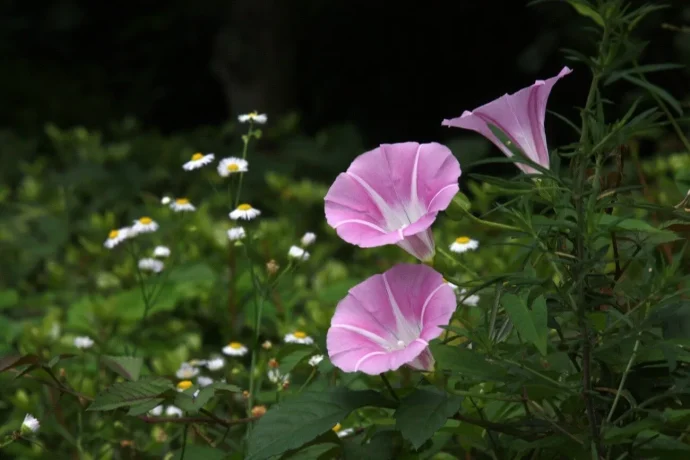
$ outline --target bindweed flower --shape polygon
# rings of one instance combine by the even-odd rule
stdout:
[[[314,355],[308,360],[308,364],[313,367],[316,367],[324,358],[324,356],[322,355]]]
[[[90,337],[86,336],[75,337],[73,344],[74,342],[74,346],[80,349],[86,349],[91,348],[94,344],[94,342]]]
[[[206,376],[199,376],[197,379],[197,383],[201,388],[206,387],[212,384],[215,381],[211,378]]]
[[[178,391],[184,391],[192,387],[193,386],[193,382],[189,380],[182,380],[176,386]]]
[[[246,237],[246,233],[243,227],[233,227],[227,231],[227,234],[230,241],[237,241],[242,239]]]
[[[149,415],[150,414],[154,416],[158,416],[162,415],[164,408],[162,405],[158,405],[149,411]]]
[[[291,246],[288,252],[288,257],[291,258],[300,260],[304,261],[308,260],[310,256],[309,252],[306,251],[302,248],[298,246],[292,245],[294,246]]]
[[[478,241],[472,239],[466,236],[463,236],[456,238],[449,248],[452,252],[459,253],[464,253],[464,252],[477,249],[479,245]]]
[[[305,333],[301,331],[296,331],[296,332],[288,334],[284,337],[284,341],[287,343],[312,344],[315,341]]]
[[[242,114],[238,116],[238,122],[245,123],[250,121],[259,124],[265,124],[267,121],[267,114],[259,114],[255,111],[247,114]]]
[[[301,245],[304,247],[308,246],[314,243],[316,239],[316,235],[315,234],[311,232],[306,232],[301,239]]]
[[[23,421],[20,429],[20,433],[25,436],[29,435],[34,434],[40,429],[40,424],[39,420],[34,417],[30,414],[27,413]]]
[[[135,235],[142,233],[148,233],[158,231],[159,225],[149,217],[142,217],[139,219],[134,221],[134,225],[131,228],[132,233]]]
[[[512,144],[523,152],[529,159],[545,168],[549,169],[550,163],[544,127],[547,100],[553,87],[558,80],[572,71],[568,67],[564,67],[558,75],[546,80],[538,80],[532,85],[513,94],[507,94],[472,111],[465,111],[460,117],[443,120],[442,125],[468,129],[480,133],[493,143],[505,154],[510,158],[513,154],[509,147],[502,142],[489,128],[489,124],[493,125],[504,133]],[[539,172],[527,164],[516,163],[517,167],[530,175]]]
[[[148,271],[156,273],[160,273],[164,268],[164,264],[162,261],[152,258],[143,258],[138,261],[138,268],[143,271]]]
[[[155,257],[166,258],[170,256],[171,252],[171,251],[168,247],[164,246],[156,246],[153,252],[153,256]]]
[[[180,417],[183,415],[183,411],[179,408],[171,405],[166,408],[165,413],[167,416],[174,417]]]
[[[224,159],[220,161],[217,168],[219,175],[223,177],[227,177],[232,174],[237,173],[243,173],[248,171],[248,162],[240,158],[233,157],[229,157]]]
[[[474,294],[467,296],[467,290],[463,288],[460,291],[458,296],[462,304],[472,307],[476,307],[478,304],[480,299],[479,295]]]
[[[104,246],[109,249],[113,248],[131,236],[131,229],[128,227],[122,227],[124,228],[110,230],[108,237],[104,243]]]
[[[223,347],[222,352],[227,355],[232,356],[243,356],[247,354],[248,348],[242,344],[238,342],[230,342],[227,346]]]
[[[215,157],[213,153],[210,153],[205,155],[198,152],[192,155],[191,160],[183,164],[183,170],[189,171],[200,168],[212,162]]]
[[[245,220],[251,220],[259,216],[262,213],[257,209],[253,208],[250,204],[240,204],[234,211],[230,212],[229,216],[232,220],[236,220],[240,219]]]
[[[435,247],[431,227],[438,213],[447,208],[459,188],[458,182],[461,172],[459,163],[448,148],[438,143],[419,144],[414,142],[385,144],[356,158],[345,173],[338,176],[325,197],[325,212],[328,224],[335,229],[343,240],[363,248],[375,247],[390,244],[396,244],[415,257],[423,261],[434,259]]]
[[[213,371],[216,371],[222,369],[225,365],[225,360],[221,357],[215,357],[210,359],[206,362],[206,366],[209,370]]]
[[[456,295],[439,273],[425,265],[399,264],[380,275],[374,275],[351,289],[348,294],[337,306],[327,336],[327,350],[332,363],[345,372],[362,372],[372,375],[377,375],[390,370],[395,370],[406,364],[415,369],[426,371],[433,369],[433,358],[428,347],[429,341],[439,336],[442,332],[441,326],[447,325],[457,305]]]
[[[178,212],[191,212],[197,210],[190,202],[187,198],[178,198],[173,202],[171,203],[170,207],[173,211]]]
[[[175,375],[179,379],[187,380],[191,379],[195,377],[199,374],[199,371],[200,370],[188,363],[182,363],[177,371]]]

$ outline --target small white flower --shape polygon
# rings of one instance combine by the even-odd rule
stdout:
[[[316,239],[316,235],[315,234],[311,232],[306,232],[301,239],[301,245],[304,247],[308,246],[314,243]]]
[[[195,398],[199,395],[200,391],[200,389],[197,389],[193,394],[193,398]]]
[[[243,114],[238,116],[238,121],[242,123],[246,123],[246,122],[250,121],[254,122],[258,124],[265,124],[267,120],[267,114],[259,114],[255,111],[247,114]]]
[[[138,261],[138,269],[145,271],[150,271],[156,273],[160,273],[164,268],[164,264],[162,261],[152,258],[143,258]]]
[[[475,294],[465,297],[467,290],[463,288],[464,289],[461,289],[458,296],[460,299],[464,299],[461,303],[468,306],[475,307],[477,306],[480,299],[480,296]]]
[[[225,365],[225,360],[221,357],[214,357],[216,358],[212,358],[206,362],[206,367],[211,371],[216,371],[222,369]]]
[[[171,251],[168,247],[164,246],[156,246],[153,252],[153,256],[156,257],[166,258],[170,256],[171,252]]]
[[[182,363],[180,367],[176,372],[176,377],[179,379],[186,380],[191,379],[195,377],[199,374],[199,370],[190,364],[188,363]]]
[[[166,408],[165,413],[167,416],[174,417],[180,417],[183,415],[183,411],[179,408],[171,405]]]
[[[242,344],[238,342],[230,342],[227,346],[223,347],[222,352],[227,355],[232,356],[243,356],[248,353],[248,348]]]
[[[342,438],[350,435],[356,431],[352,428],[348,428],[346,429],[342,429],[340,430],[336,433],[339,438]]]
[[[57,322],[52,324],[50,332],[50,337],[53,339],[58,339],[60,335],[61,331],[61,327],[59,323],[58,324]]]
[[[254,208],[249,204],[241,204],[229,214],[230,219],[235,220],[241,219],[246,220],[251,220],[255,218],[261,214],[259,210]]]
[[[288,334],[284,337],[284,341],[288,343],[310,344],[314,343],[313,339],[305,333],[301,331],[296,331],[296,332]]]
[[[176,212],[189,212],[197,210],[190,202],[187,198],[176,198],[170,205],[171,209]]]
[[[158,416],[162,415],[164,409],[162,405],[158,405],[149,411],[149,415],[150,414],[154,416]]]
[[[183,164],[183,169],[189,171],[200,168],[212,162],[216,156],[212,153],[206,155],[197,152],[192,156],[190,161]]]
[[[243,227],[233,227],[227,231],[227,234],[230,241],[237,241],[242,239],[246,237],[246,233]]]
[[[86,336],[79,336],[81,337],[76,337],[74,340],[74,346],[80,349],[86,349],[91,348],[94,344],[94,342],[90,337]]]
[[[289,382],[289,373],[284,375],[277,369],[270,369],[268,372],[268,377],[269,381],[273,383],[282,385]]]
[[[104,243],[104,246],[109,249],[113,248],[131,236],[131,229],[128,227],[122,227],[124,228],[110,230],[108,237]]]
[[[219,162],[217,169],[220,176],[225,177],[235,173],[243,173],[248,171],[248,162],[240,158],[233,157],[229,157],[224,159]]]
[[[142,217],[139,219],[134,221],[134,225],[130,228],[134,236],[141,233],[147,233],[154,232],[159,229],[159,225],[149,217]]]
[[[462,236],[457,238],[449,247],[452,252],[459,253],[463,253],[470,250],[475,250],[479,247],[479,242],[470,238],[466,236]]]
[[[170,204],[172,200],[171,199],[169,196],[164,196],[163,198],[162,196],[161,203],[162,205],[166,205]]]
[[[271,341],[267,340],[261,344],[262,348],[266,350],[270,350],[271,349],[273,345]]]
[[[309,359],[308,364],[312,366],[312,367],[316,367],[324,358],[324,356],[322,355],[314,355]]]
[[[202,388],[210,385],[215,381],[211,378],[206,376],[199,376],[197,379],[197,384]]]
[[[306,251],[302,248],[294,245],[289,249],[288,253],[288,257],[304,261],[308,260],[310,256],[309,252]]]
[[[27,413],[22,423],[20,431],[24,434],[36,433],[40,429],[40,424],[39,420],[34,417],[30,414]]]

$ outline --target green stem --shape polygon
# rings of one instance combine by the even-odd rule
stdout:
[[[245,160],[247,155],[249,142],[253,133],[253,122],[250,118],[249,123],[249,128],[247,133],[243,139],[243,148],[242,159]],[[239,200],[242,187],[244,173],[242,171],[239,177],[237,191],[235,197],[235,202],[234,206],[236,209],[239,204]]]
[[[520,228],[508,225],[484,220],[477,217],[468,211],[465,211],[465,214],[470,217],[470,219],[480,224],[485,226],[503,230],[519,232],[523,232]]]
[[[400,400],[396,393],[394,389],[387,378],[384,373],[380,374],[382,380],[394,399],[395,399],[395,401],[399,402]]]
[[[184,460],[187,442],[187,437],[189,425],[185,425],[183,433],[182,448],[180,456],[180,460]]]

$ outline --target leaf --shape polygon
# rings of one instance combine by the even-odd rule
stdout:
[[[346,441],[343,446],[343,458],[346,460],[388,460],[394,458],[394,451],[397,438],[397,432],[388,430],[386,431],[380,431],[373,435],[371,439],[364,444],[361,445],[353,441]]]
[[[200,409],[211,399],[219,392],[231,392],[236,393],[241,392],[240,388],[234,385],[229,384],[222,382],[216,382],[212,384],[200,389],[199,393],[196,397],[194,403],[196,412]]]
[[[301,362],[310,356],[316,353],[316,349],[312,346],[301,344],[289,344],[282,347],[276,358],[278,362],[280,371],[282,374],[286,374],[290,372]]]
[[[524,341],[534,344],[541,354],[545,356],[547,351],[547,339],[548,335],[547,322],[547,316],[545,300],[541,296],[533,303],[533,310],[528,309],[525,300],[513,294],[507,293],[502,296],[501,303],[514,326]]]
[[[482,380],[495,379],[500,380],[505,377],[506,371],[499,365],[488,361],[485,356],[477,352],[455,346],[443,345],[437,342],[431,344],[432,354],[436,361],[436,367],[449,370],[453,372],[459,373],[469,379]]]
[[[608,85],[622,78],[627,75],[634,74],[646,73],[686,68],[683,64],[669,63],[662,63],[660,64],[654,64],[638,66],[630,69],[615,71],[611,73],[609,77],[605,81],[604,85]]]
[[[184,449],[184,457],[182,455],[183,449],[181,448],[176,450],[170,460],[180,460],[183,458],[186,460],[222,460],[227,458],[227,453],[207,445],[189,444]]]
[[[161,378],[151,378],[133,382],[127,382],[115,383],[102,392],[98,394],[94,401],[87,410],[92,411],[100,411],[111,410],[122,407],[137,405],[159,397],[165,392],[173,389],[173,385],[169,380]]]
[[[51,360],[47,363],[47,367],[50,368],[54,367],[57,363],[63,360],[72,358],[76,356],[75,354],[67,353],[63,354],[60,354],[51,358]]]
[[[679,102],[669,93],[664,89],[660,87],[639,78],[628,75],[623,75],[622,78],[646,90],[662,99],[666,102],[677,111],[679,115],[683,115],[683,111],[681,106]]]
[[[445,212],[452,219],[457,221],[462,219],[465,217],[466,213],[470,211],[471,207],[471,203],[469,199],[462,192],[458,192],[452,200]]]
[[[19,295],[17,291],[12,289],[8,289],[4,290],[0,290],[0,310],[13,307],[19,303]]]
[[[591,19],[600,26],[603,27],[605,26],[604,20],[601,15],[588,4],[582,1],[578,0],[566,0],[580,15],[587,17]]]
[[[20,366],[27,364],[35,364],[41,361],[38,356],[31,354],[23,356],[14,354],[11,355],[7,355],[0,358],[0,372]]]
[[[143,403],[131,406],[128,412],[128,415],[133,416],[137,416],[142,415],[147,413],[154,408],[162,403],[166,399],[162,398],[155,398],[157,399],[152,399]]]
[[[445,424],[447,419],[457,413],[462,404],[463,398],[442,392],[435,388],[428,389],[417,389],[401,401],[399,406],[395,413],[396,427],[405,439],[409,441],[415,449],[419,449],[439,429]]]
[[[101,357],[101,361],[109,368],[121,376],[131,381],[136,381],[139,379],[140,373],[143,363],[143,359],[141,358],[125,356],[111,356],[105,355]]]
[[[291,455],[286,456],[284,460],[303,460],[326,459],[337,458],[333,451],[340,448],[339,444],[331,443],[321,443],[308,446],[298,451]],[[324,455],[328,454],[328,456]]]
[[[247,456],[247,460],[256,460],[265,459],[299,447],[310,441],[330,429],[354,410],[363,406],[381,406],[389,404],[379,393],[370,390],[362,391],[352,391],[344,389],[337,389],[325,392],[318,392],[306,391],[292,398],[273,406],[257,423],[251,434]]]

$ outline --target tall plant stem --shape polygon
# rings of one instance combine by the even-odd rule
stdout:
[[[245,160],[247,155],[249,143],[253,134],[253,122],[251,119],[249,122],[249,129],[247,134],[243,136],[243,148],[242,159]],[[236,209],[238,205],[242,187],[244,174],[245,173],[241,172],[239,177],[237,190],[235,196],[235,201],[234,206]]]

